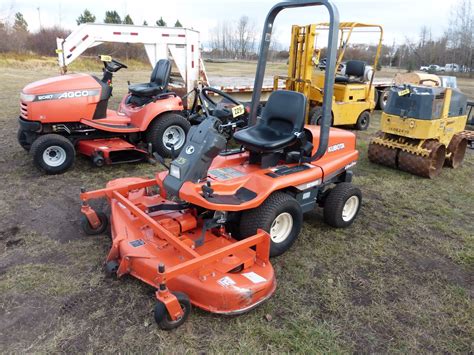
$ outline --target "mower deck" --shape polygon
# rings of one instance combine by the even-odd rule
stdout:
[[[116,272],[119,277],[125,274],[129,274],[158,289],[157,298],[162,301],[163,289],[182,292],[188,295],[192,304],[207,311],[224,314],[234,314],[244,312],[256,306],[271,296],[276,288],[273,268],[269,262],[269,235],[261,230],[256,235],[241,241],[236,241],[219,228],[203,228],[195,210],[186,208],[164,199],[159,195],[147,195],[148,188],[156,185],[156,180],[146,180],[138,178],[112,180],[105,189],[84,193],[80,196],[85,201],[91,198],[108,197],[111,205],[111,214],[112,246],[107,258],[107,265],[117,264]],[[97,221],[91,208],[86,203],[82,209],[92,227]],[[171,315],[172,307],[166,307]]]
[[[149,155],[149,152],[134,145],[120,138],[111,138],[107,139],[82,140],[78,142],[76,148],[79,153],[90,157],[95,165],[100,166],[107,164],[127,163],[143,161],[147,159]]]

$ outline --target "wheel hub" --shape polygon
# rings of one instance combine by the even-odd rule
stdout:
[[[63,147],[57,146],[49,146],[43,153],[43,159],[45,163],[49,166],[53,167],[57,167],[63,164],[66,160],[66,152]]]
[[[272,223],[270,230],[270,234],[271,240],[275,243],[280,243],[286,240],[290,234],[292,230],[293,226],[293,218],[291,214],[287,212],[283,212],[276,217]]]
[[[163,135],[163,145],[169,149],[169,145],[173,145],[175,149],[179,149],[183,146],[185,142],[186,136],[185,132],[183,128],[177,125],[172,125],[166,129]]]
[[[359,198],[356,196],[351,196],[345,203],[343,208],[342,215],[342,219],[346,222],[347,222],[353,219],[353,218],[357,212],[359,205]]]

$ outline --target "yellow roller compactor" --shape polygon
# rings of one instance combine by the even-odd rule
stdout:
[[[467,97],[456,88],[440,87],[432,87],[425,85],[406,85],[392,86],[381,120],[381,129],[371,141],[368,152],[370,161],[424,177],[433,178],[440,174],[443,164],[455,169],[460,165],[464,157],[467,145],[466,134],[470,133],[464,130],[467,119],[466,104],[467,106]]]

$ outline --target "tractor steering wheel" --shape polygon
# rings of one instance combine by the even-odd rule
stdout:
[[[113,59],[109,62],[105,62],[104,60],[104,65],[106,69],[110,72],[114,73],[123,68],[127,69],[128,68],[127,65],[124,64],[114,59]]]
[[[202,108],[203,112],[206,117],[215,116],[222,120],[226,121],[230,119],[235,118],[232,108],[236,106],[244,106],[243,104],[226,93],[220,90],[210,87],[203,87],[199,92],[199,98],[202,104]],[[208,94],[212,92],[224,98],[221,101],[216,103]]]

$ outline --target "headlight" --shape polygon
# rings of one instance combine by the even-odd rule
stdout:
[[[170,169],[169,173],[171,177],[172,176],[178,179],[180,179],[180,168],[177,166],[172,164],[170,165]]]
[[[21,101],[26,102],[30,102],[34,100],[35,99],[35,95],[30,94],[26,94],[22,92],[21,91],[20,97]]]

